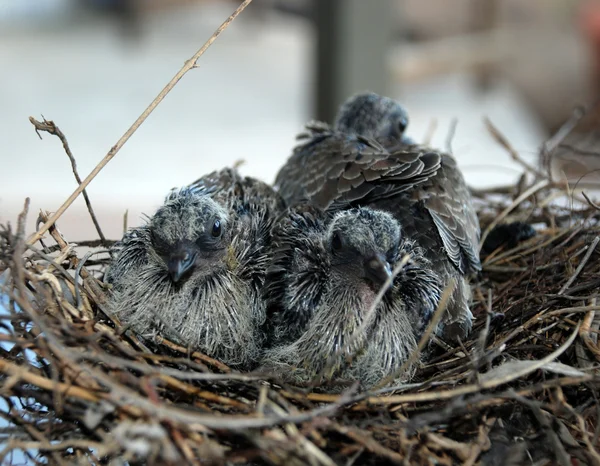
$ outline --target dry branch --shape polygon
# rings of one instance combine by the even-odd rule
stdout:
[[[56,136],[61,140],[64,149],[71,163],[73,173],[78,184],[81,185],[82,181],[79,175],[77,168],[76,161],[72,153],[65,135],[54,123],[53,121],[49,121],[44,118],[44,122],[40,122],[31,116],[29,119],[34,126],[37,133],[41,140],[42,138],[38,131],[44,131]],[[109,247],[106,240],[93,209],[88,195],[86,190],[82,190],[82,193],[91,218],[102,243],[105,247]]]
[[[190,59],[186,60],[183,66],[144,111],[133,124],[109,151],[105,156],[85,179],[80,183],[78,187],[50,218],[48,219],[40,229],[27,240],[27,244],[33,244],[39,240],[43,235],[62,215],[67,209],[97,175],[120,150],[123,146],[153,111],[161,102],[187,72],[197,67],[198,60],[219,36],[240,13],[250,4],[252,0],[244,0],[240,6],[233,13],[215,32],[208,40]]]

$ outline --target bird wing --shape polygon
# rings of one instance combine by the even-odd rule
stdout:
[[[347,204],[364,198],[375,190],[377,193],[393,195],[425,181],[439,169],[440,157],[437,152],[422,150],[416,146],[411,146],[410,151],[403,147],[398,150],[389,151],[375,140],[354,134],[346,134],[333,131],[325,124],[318,122],[307,125],[307,133],[300,135],[299,139],[306,140],[296,147],[292,155],[276,177],[275,186],[288,204],[293,205],[307,201],[321,208],[327,208],[334,204]],[[383,179],[393,181],[393,186],[382,187],[379,182]]]
[[[423,201],[440,235],[448,256],[461,272],[481,270],[478,248],[480,233],[479,223],[472,204],[471,197],[463,177],[455,161],[451,156],[443,154],[441,168],[436,175],[427,183],[419,187],[417,194]]]
[[[241,183],[242,178],[236,170],[232,168],[226,168],[212,172],[201,177],[187,186],[187,189],[191,189],[208,194],[213,194],[226,189],[228,190],[235,186],[235,183]]]
[[[234,168],[227,167],[217,171],[212,172],[198,179],[186,187],[211,196],[216,196],[227,195],[234,199],[247,204],[253,204],[256,209],[256,203],[261,208],[267,208],[274,213],[276,213],[284,209],[284,202],[280,195],[269,185],[257,179],[243,176]]]

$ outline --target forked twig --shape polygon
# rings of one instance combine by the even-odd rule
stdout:
[[[43,131],[56,136],[61,140],[64,149],[70,160],[74,176],[78,184],[81,185],[82,181],[78,173],[76,161],[72,153],[65,135],[55,124],[53,121],[49,121],[44,118],[44,122],[41,122],[32,117],[28,117],[30,121],[34,126],[37,133],[41,140],[42,138],[38,131]],[[100,238],[101,242],[104,247],[108,247],[107,241],[103,233],[91,204],[87,191],[85,189],[81,191],[93,223]]]
[[[521,157],[508,140],[505,135],[500,132],[487,116],[484,119],[484,124],[492,136],[508,153],[512,159],[523,167],[529,172],[535,175],[536,177],[541,179],[545,177],[540,171],[524,160]]]
[[[31,245],[38,241],[59,218],[63,215],[66,210],[83,191],[97,175],[120,150],[123,146],[153,111],[188,71],[197,67],[197,61],[201,57],[217,38],[244,9],[250,4],[252,0],[244,0],[243,2],[215,32],[208,40],[190,59],[185,62],[183,66],[143,112],[133,124],[117,142],[86,178],[82,181],[78,187],[50,218],[49,218],[41,228],[27,240],[27,244]]]
[[[595,107],[599,103],[597,102],[589,106],[579,106],[574,109],[570,118],[556,131],[554,135],[547,140],[542,146],[540,152],[540,160],[541,164],[546,170],[548,178],[552,180],[551,165],[551,156],[554,151],[575,128],[582,119],[583,119],[590,109]]]

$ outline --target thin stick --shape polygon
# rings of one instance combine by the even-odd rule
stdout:
[[[545,155],[549,155],[574,129],[582,118],[586,115],[590,108],[592,108],[597,104],[594,104],[589,107],[581,106],[575,108],[570,118],[557,130],[555,134],[544,143],[542,150]]]
[[[351,348],[354,342],[363,335],[365,330],[371,321],[371,317],[375,312],[378,306],[380,305],[384,295],[392,287],[394,279],[411,258],[410,254],[405,254],[395,267],[391,275],[385,281],[375,298],[371,306],[366,313],[362,323],[350,336],[344,345],[340,348],[332,355],[328,359],[322,371],[314,378],[314,382],[318,383],[323,377],[333,366],[340,355],[344,354],[345,348]],[[351,360],[355,355],[356,350],[347,357]]]
[[[600,211],[600,206],[590,199],[587,194],[583,191],[582,190],[582,194],[583,196],[591,207],[595,209]]]
[[[539,360],[531,361],[531,364],[525,367],[516,369],[510,373],[495,375],[498,373],[490,372],[482,375],[482,379],[479,384],[465,385],[455,388],[443,391],[423,392],[411,394],[393,395],[385,397],[366,398],[370,404],[393,404],[410,402],[429,401],[448,399],[458,396],[479,392],[484,389],[491,389],[510,382],[531,373],[558,358],[573,342],[578,334],[580,325],[579,323],[574,331],[564,344],[552,353],[545,357]],[[590,375],[590,380],[594,378]]]
[[[437,119],[433,118],[430,122],[426,133],[425,134],[422,144],[426,146],[430,145],[434,135],[436,129],[438,124]]]
[[[412,352],[408,359],[402,364],[400,368],[379,382],[373,389],[376,390],[384,387],[395,379],[401,377],[404,373],[420,356],[422,352],[441,319],[446,309],[452,294],[456,286],[456,280],[452,278],[444,290],[430,323],[421,337],[416,350]]]
[[[456,131],[457,126],[458,124],[458,120],[457,118],[453,118],[450,124],[450,125],[446,140],[446,150],[451,154],[453,153],[452,144]]]
[[[216,39],[245,8],[250,4],[252,0],[245,0],[215,32],[201,48],[189,59],[138,118],[85,179],[81,183],[78,187],[50,218],[46,222],[40,229],[27,240],[27,244],[31,245],[38,241],[59,218],[97,175],[119,151],[128,140],[166,96],[188,71],[197,67],[197,61],[213,43]]]
[[[532,173],[539,178],[545,178],[545,176],[538,170],[520,157],[520,156],[508,140],[496,127],[487,116],[484,119],[484,123],[486,127],[494,139],[506,150],[513,160],[519,164],[523,167],[528,171]]]
[[[0,372],[7,375],[14,375],[23,381],[48,391],[59,390],[62,395],[68,397],[72,397],[81,400],[96,402],[104,395],[94,393],[88,389],[61,382],[57,382],[42,376],[33,373],[25,368],[4,360],[0,360]]]
[[[600,236],[596,236],[588,250],[572,276],[571,276],[558,293],[561,296],[571,285],[579,275],[589,260],[592,254],[595,250],[597,245],[600,240]]]
[[[504,218],[522,202],[526,199],[540,190],[548,187],[551,183],[549,180],[545,179],[540,181],[531,187],[514,200],[513,203],[503,210],[489,225],[486,229],[481,238],[479,245],[480,250],[491,230],[499,224]]]
[[[551,166],[551,156],[553,152],[573,130],[584,117],[588,113],[589,109],[594,108],[598,103],[594,103],[593,105],[586,107],[581,106],[574,109],[570,118],[557,130],[555,134],[544,143],[540,151],[540,162],[546,169],[549,179],[552,179]]]
[[[56,136],[61,140],[63,147],[70,160],[74,176],[78,184],[81,185],[82,181],[78,173],[76,161],[72,153],[65,135],[55,124],[53,121],[49,121],[44,118],[44,122],[38,122],[34,117],[29,117],[30,122],[34,125],[37,135],[42,139],[39,131],[43,131]],[[95,214],[86,190],[82,190],[82,194],[84,198],[89,213],[93,223],[104,247],[108,247],[106,240]]]
[[[124,214],[123,217],[123,234],[124,236],[127,232],[128,228],[128,209],[127,209]]]

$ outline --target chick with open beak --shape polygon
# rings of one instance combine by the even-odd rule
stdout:
[[[412,242],[402,237],[400,225],[390,214],[368,208],[349,209],[332,214],[304,204],[289,210],[275,227],[272,240],[273,261],[267,272],[266,289],[269,300],[267,323],[272,346],[265,350],[263,368],[274,370],[283,377],[298,382],[312,381],[318,375],[326,381],[336,378],[359,380],[365,388],[396,372],[416,348],[418,339],[434,312],[441,295],[438,278],[430,268],[421,251],[414,247]],[[391,285],[380,301],[376,302],[377,295],[389,280]],[[403,265],[391,282],[392,270],[401,260]],[[412,373],[408,370],[403,378]]]
[[[131,229],[115,249],[115,257],[106,274],[105,280],[114,286],[107,308],[142,337],[164,336],[194,350],[199,350],[230,365],[245,367],[256,361],[262,344],[261,326],[265,319],[266,304],[262,292],[268,260],[266,255],[273,218],[284,208],[281,199],[266,184],[240,175],[235,170],[226,169],[207,175],[189,186],[171,191],[161,206],[145,225]]]

